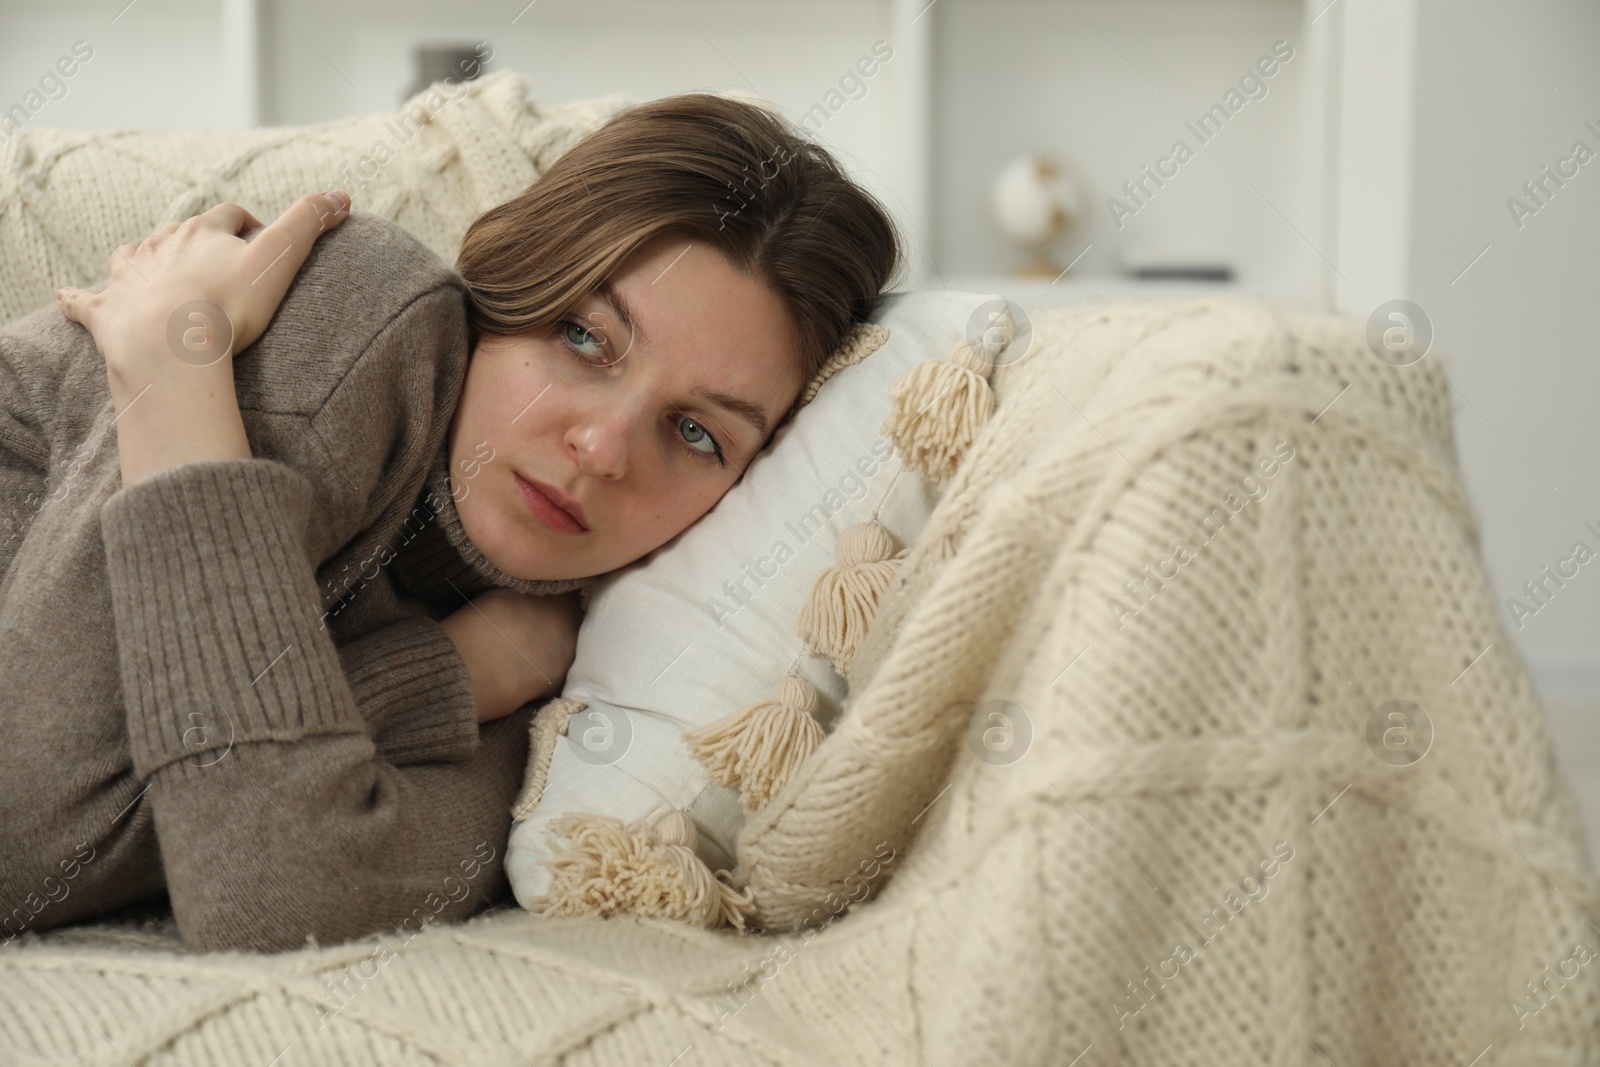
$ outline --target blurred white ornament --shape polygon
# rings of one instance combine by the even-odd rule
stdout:
[[[991,207],[995,221],[1008,239],[1030,253],[1031,259],[1013,272],[1018,278],[1057,278],[1063,271],[1045,249],[1080,218],[1081,197],[1078,183],[1050,158],[1031,154],[1016,158],[1001,169],[992,186]]]

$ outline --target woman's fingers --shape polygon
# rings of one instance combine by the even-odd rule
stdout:
[[[223,202],[196,216],[207,224],[212,225],[232,235],[237,235],[244,230],[259,227],[263,225],[253,214],[240,205],[230,202]]]
[[[110,258],[109,268],[110,276],[120,276],[121,272],[129,268],[132,263],[132,257],[138,252],[139,244],[128,243],[118,246],[113,252]]]
[[[304,196],[263,229],[252,241],[246,258],[250,265],[247,274],[250,285],[263,287],[275,309],[321,234],[343,222],[348,213],[348,202],[337,199],[332,194],[312,193]]]
[[[304,195],[267,227],[239,204],[222,203],[195,217],[164,226],[141,243],[120,245],[112,254],[107,290],[114,298],[67,286],[57,293],[57,302],[66,317],[91,330],[103,352],[132,345],[131,334],[159,337],[175,306],[185,301],[209,304],[228,319],[231,352],[244,350],[265,330],[320,235],[343,222],[349,212],[349,200],[322,193]],[[252,229],[257,231],[249,241],[236,238]]]
[[[87,311],[86,303],[88,294],[80,289],[67,287],[58,290],[56,295],[59,306],[65,316],[70,320],[84,325]]]
[[[176,231],[181,222],[172,222],[165,225],[139,243],[141,248],[152,249],[156,248]]]

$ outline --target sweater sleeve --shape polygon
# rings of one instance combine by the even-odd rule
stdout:
[[[0,588],[34,517],[53,497],[60,498],[71,492],[76,474],[93,454],[87,445],[78,447],[67,459],[57,485],[49,486],[50,442],[36,405],[38,393],[59,394],[57,360],[48,359],[34,340],[44,321],[42,311],[0,331]]]
[[[479,742],[476,701],[464,660],[440,624],[421,614],[406,617],[337,647],[342,669],[362,716],[370,729],[380,758],[395,764],[467,759]]]
[[[0,588],[33,518],[48,501],[52,493],[47,490],[48,448],[37,433],[30,430],[10,410],[0,410]],[[7,401],[19,398],[18,394],[0,386],[0,397]],[[53,494],[59,496],[70,490],[70,484],[56,486]],[[77,468],[75,464],[66,470],[63,482],[68,481]],[[82,458],[81,448],[76,456]]]
[[[130,755],[136,774],[147,779],[170,897],[183,942],[193,950],[277,951],[302,946],[309,936],[331,943],[398,926],[418,909],[437,920],[468,916],[507,888],[500,857],[525,765],[530,706],[488,725],[461,762],[400,764],[380,754],[331,636],[320,624],[314,571],[304,542],[313,493],[300,471],[268,458],[191,461],[117,490],[101,505],[102,531],[127,708]],[[414,641],[442,653],[439,636],[421,624],[375,631],[370,647],[400,657]],[[382,655],[357,665],[355,677],[371,699],[379,699]],[[439,728],[459,741],[469,727],[458,716]],[[464,863],[475,858],[482,867],[467,881]],[[413,729],[406,744],[414,749],[424,735]]]

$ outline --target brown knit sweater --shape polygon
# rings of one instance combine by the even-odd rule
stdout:
[[[88,332],[51,305],[0,329],[0,851],[0,942],[166,895],[189,949],[276,951],[465,917],[509,895],[502,865],[512,805],[524,772],[533,703],[480,729],[465,665],[437,621],[493,585],[551,593],[593,581],[525,582],[500,572],[465,540],[454,510],[444,447],[467,367],[466,287],[457,273],[397,224],[359,211],[319,239],[265,334],[235,359],[235,382],[253,459],[191,461],[124,488],[104,364]]]

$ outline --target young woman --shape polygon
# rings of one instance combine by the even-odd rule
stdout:
[[[472,223],[453,270],[397,225],[312,193],[267,227],[230,203],[116,250],[108,278],[0,331],[0,641],[0,942],[165,894],[190,949],[274,951],[464,917],[509,894],[501,859],[537,702],[558,693],[574,654],[581,587],[665,544],[712,508],[795,409],[800,392],[852,324],[868,317],[901,261],[889,216],[821,150],[764,107],[692,93],[631,107],[571,148],[530,188]]]

